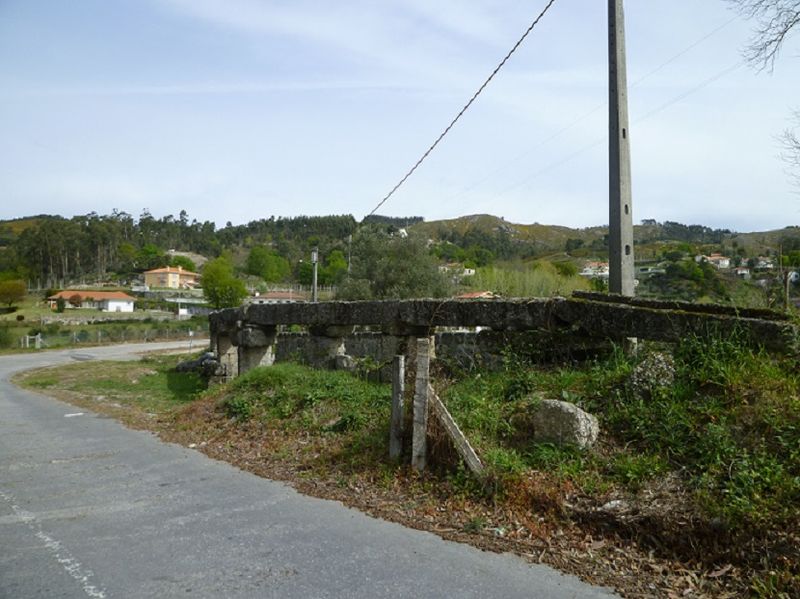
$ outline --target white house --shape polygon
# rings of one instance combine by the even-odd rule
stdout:
[[[113,291],[64,290],[46,299],[52,309],[56,308],[59,299],[64,300],[66,308],[78,308],[97,309],[106,312],[133,313],[135,298],[121,291]]]
[[[731,262],[729,257],[716,253],[702,258],[704,259],[718,269],[729,269],[731,265]]]
[[[583,269],[579,274],[582,276],[590,278],[594,278],[609,279],[609,262],[602,262],[590,261],[585,264]]]
[[[759,256],[756,260],[755,269],[771,270],[775,268],[774,262],[771,258]]]

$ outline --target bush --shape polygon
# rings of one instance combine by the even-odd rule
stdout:
[[[0,348],[10,348],[13,344],[13,339],[11,333],[7,327],[0,327]]]

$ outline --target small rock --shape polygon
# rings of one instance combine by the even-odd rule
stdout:
[[[601,506],[600,510],[607,512],[616,512],[625,510],[627,508],[627,504],[622,500],[616,499],[608,502]]]
[[[356,363],[355,359],[351,356],[347,355],[336,355],[335,358],[335,370],[344,370],[350,372],[356,371]]]
[[[188,448],[196,448],[197,446],[197,444],[195,443],[190,443],[188,446]]]
[[[596,417],[582,410],[573,404],[568,402],[557,400],[542,400],[537,403],[532,417],[533,433],[533,441],[540,443],[553,443],[559,445],[574,445],[582,449],[590,448],[597,440],[599,433],[599,425]]]

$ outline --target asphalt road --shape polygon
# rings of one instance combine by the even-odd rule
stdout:
[[[338,503],[302,496],[285,485],[251,475],[192,450],[162,442],[151,434],[127,429],[115,421],[10,385],[8,377],[19,370],[79,360],[132,358],[139,351],[181,345],[174,343],[123,346],[0,357],[0,597],[9,599],[50,598],[294,597],[301,598],[458,597],[595,598],[615,596],[609,591],[593,587],[543,566],[530,565],[515,556],[492,554],[361,514]]]

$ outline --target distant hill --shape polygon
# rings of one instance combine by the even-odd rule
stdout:
[[[558,225],[528,224],[518,224],[509,222],[502,218],[486,214],[464,216],[448,220],[422,222],[414,225],[413,229],[425,231],[434,239],[449,232],[455,232],[463,236],[471,230],[484,232],[488,234],[500,233],[507,234],[520,241],[535,243],[556,247],[563,247],[568,239],[580,239],[587,243],[600,239],[607,233],[607,227],[594,227],[583,229],[576,229]]]
[[[50,219],[59,218],[48,215],[37,215],[8,220],[0,220],[0,246],[8,246],[21,235],[24,230],[31,228],[38,227],[42,221]]]
[[[537,252],[555,252],[564,251],[568,242],[586,247],[603,248],[608,231],[608,226],[576,228],[555,225],[511,223],[502,218],[486,214],[478,214],[451,219],[416,223],[411,228],[416,231],[420,231],[435,241],[453,241],[485,237],[506,237],[515,243],[531,244]],[[786,239],[796,239],[800,245],[800,226],[761,232],[739,233],[723,229],[713,229],[700,225],[685,225],[673,222],[659,223],[651,219],[634,226],[634,236],[637,243],[644,246],[657,245],[666,242],[683,242],[700,245],[721,245],[725,247],[743,247],[750,256],[776,250]]]
[[[800,227],[796,226],[790,226],[782,229],[761,232],[741,233],[737,233],[731,236],[730,243],[736,242],[739,247],[743,247],[749,254],[764,253],[765,248],[777,249],[780,245],[788,240],[790,244],[794,241],[795,243],[800,244]],[[795,248],[783,248],[786,249],[797,249]]]

